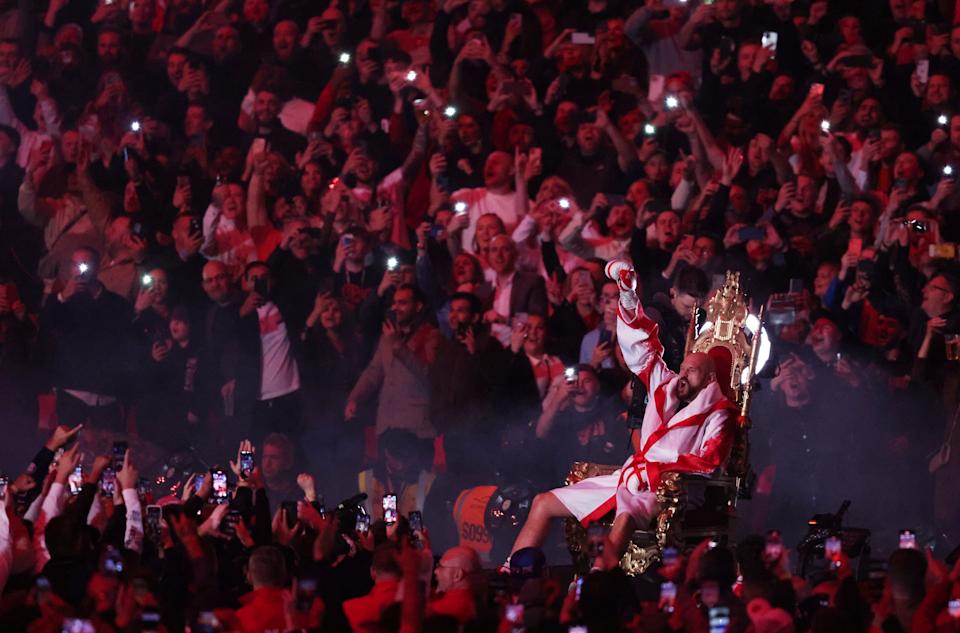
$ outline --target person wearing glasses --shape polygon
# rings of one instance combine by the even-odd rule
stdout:
[[[448,616],[454,618],[462,626],[477,618],[476,599],[474,592],[474,579],[480,568],[480,561],[477,552],[470,547],[458,546],[449,549],[443,554],[434,571],[437,582],[436,592],[427,605],[426,616]]]

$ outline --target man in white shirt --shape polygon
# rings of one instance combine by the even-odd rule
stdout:
[[[463,250],[474,254],[477,221],[483,215],[492,213],[498,216],[504,224],[507,234],[511,234],[521,220],[525,205],[518,192],[513,190],[514,174],[513,157],[507,152],[495,151],[488,156],[484,169],[484,188],[462,189],[454,193],[451,200],[454,209],[459,215],[455,217],[452,230],[462,229],[461,240]],[[466,205],[461,212],[458,202]]]
[[[247,265],[243,278],[243,287],[247,295],[239,311],[244,330],[256,326],[259,333],[259,389],[253,407],[252,436],[256,442],[269,433],[281,432],[293,437],[301,432],[300,376],[292,342],[296,338],[293,332],[288,330],[287,322],[278,306],[270,299],[274,281],[269,268],[264,262],[255,262]]]

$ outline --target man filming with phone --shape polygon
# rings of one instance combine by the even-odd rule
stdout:
[[[170,235],[173,240],[173,249],[165,257],[157,258],[156,265],[167,271],[171,293],[171,303],[195,306],[202,305],[204,297],[201,281],[203,268],[207,260],[199,252],[204,242],[200,217],[182,213],[175,218]]]
[[[63,290],[48,300],[41,314],[41,331],[46,332],[49,352],[46,361],[57,397],[57,412],[60,419],[75,424],[87,423],[112,431],[122,431],[121,408],[117,398],[120,388],[127,382],[124,378],[129,367],[132,314],[131,307],[124,299],[108,290],[99,280],[100,254],[93,249],[84,247],[75,250],[71,258],[70,275]]]
[[[255,326],[259,334],[259,388],[253,407],[252,434],[256,441],[271,432],[281,432],[294,437],[302,432],[299,368],[294,353],[293,341],[297,340],[296,333],[288,328],[288,321],[279,307],[274,303],[272,294],[274,283],[269,266],[262,262],[253,262],[246,267],[243,278],[243,286],[246,296],[239,309],[242,331],[251,331]]]
[[[556,377],[543,403],[543,410],[536,423],[536,436],[554,468],[552,481],[562,480],[570,464],[578,461],[608,463],[622,453],[626,443],[623,439],[622,427],[616,423],[618,411],[617,404],[601,397],[601,383],[596,369],[590,365],[577,365],[566,368],[563,374]]]

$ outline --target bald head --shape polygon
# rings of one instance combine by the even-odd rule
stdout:
[[[443,556],[441,560],[445,560],[458,565],[469,573],[473,573],[479,570],[480,566],[480,561],[477,552],[469,547],[459,546],[448,549]]]
[[[706,387],[717,380],[717,372],[714,360],[706,353],[697,352],[689,354],[685,357],[680,367],[677,394],[680,399],[688,402],[692,400]]]
[[[438,591],[443,592],[459,589],[471,589],[471,576],[480,570],[480,560],[476,551],[468,547],[454,547],[447,550],[441,558],[436,570],[436,574],[438,585]]]
[[[216,303],[223,305],[229,302],[231,285],[230,284],[230,277],[226,267],[221,262],[215,261],[211,261],[204,265],[202,272],[202,283],[204,290],[210,299]]]

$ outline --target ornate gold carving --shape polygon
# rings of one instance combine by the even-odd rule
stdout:
[[[659,548],[677,545],[681,538],[676,534],[683,512],[684,492],[682,488],[680,473],[674,472],[668,472],[663,475],[656,491],[657,501],[661,508],[656,521],[656,540]]]
[[[565,487],[571,485],[588,478],[607,475],[611,474],[617,471],[620,467],[619,465],[610,465],[587,462],[574,462],[564,482]]]
[[[645,573],[652,565],[660,560],[661,556],[659,548],[655,545],[650,545],[645,547],[641,546],[631,540],[620,562],[621,569],[629,576],[635,576]]]
[[[728,387],[739,404],[742,398],[741,376],[743,369],[750,365],[751,348],[744,333],[748,311],[746,301],[740,290],[739,273],[727,271],[724,286],[717,291],[707,304],[706,309],[707,321],[710,325],[704,327],[688,349],[688,352],[707,352],[711,349],[719,346],[727,349],[731,357],[730,383]]]
[[[707,307],[707,319],[714,324],[712,338],[716,341],[732,341],[743,326],[748,313],[744,298],[740,291],[740,276],[738,272],[727,271],[724,285],[710,300]]]

